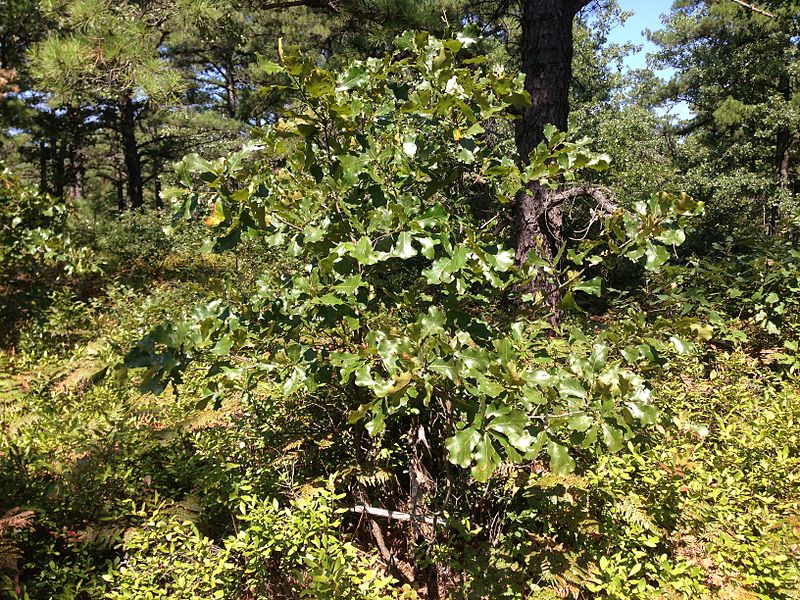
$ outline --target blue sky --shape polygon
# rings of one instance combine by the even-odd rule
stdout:
[[[631,68],[641,68],[646,66],[646,53],[655,49],[654,45],[647,40],[643,33],[645,29],[657,30],[661,28],[661,15],[669,13],[673,0],[648,0],[644,1],[628,0],[619,0],[619,4],[624,11],[630,11],[634,13],[626,22],[624,26],[615,28],[610,35],[610,41],[616,43],[623,43],[629,41],[645,46],[640,52],[629,57],[626,61],[627,66]]]
[[[629,41],[642,46],[640,51],[627,57],[624,64],[629,68],[634,69],[646,67],[646,54],[656,49],[655,45],[648,41],[644,33],[645,29],[657,30],[662,27],[661,16],[669,13],[672,5],[672,0],[618,0],[619,4],[624,11],[629,11],[634,13],[623,26],[615,28],[610,32],[609,41],[613,43],[624,43]],[[684,119],[692,117],[692,112],[686,102],[681,102],[669,107],[662,108],[659,112]],[[669,69],[656,71],[658,75],[665,79],[669,78],[673,70]]]

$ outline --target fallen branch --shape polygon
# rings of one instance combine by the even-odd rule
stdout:
[[[407,513],[365,506],[363,505],[357,505],[348,510],[355,513],[387,518],[399,521],[410,521],[423,522],[430,525],[435,525],[436,518],[420,515],[414,515]]]

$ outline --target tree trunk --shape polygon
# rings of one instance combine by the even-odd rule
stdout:
[[[74,172],[70,193],[70,197],[73,199],[84,198],[86,182],[85,171],[83,164],[82,150],[77,150],[73,167],[73,174]]]
[[[155,199],[155,208],[159,210],[163,209],[164,205],[163,200],[161,196],[161,187],[160,173],[161,165],[157,160],[154,169],[155,171],[153,187],[153,191]]]
[[[152,167],[153,190],[154,196],[154,204],[157,211],[163,209],[163,200],[161,196],[161,184],[160,175],[162,168],[162,150],[160,140],[158,123],[153,122],[149,128],[153,144]]]
[[[544,138],[544,126],[550,123],[560,130],[566,130],[569,110],[569,91],[572,73],[573,39],[573,19],[578,12],[589,0],[523,0],[521,19],[521,56],[522,70],[525,75],[525,89],[531,96],[531,107],[525,110],[516,125],[516,146],[521,159],[526,164],[530,153]],[[535,182],[531,182],[517,197],[514,222],[516,245],[516,262],[521,265],[526,263],[531,252],[549,262],[555,258],[562,243],[563,208],[560,203],[551,202],[552,191]],[[556,324],[561,318],[559,307],[561,297],[557,277],[542,275],[532,281],[527,291],[543,297],[546,305],[552,310],[551,323]]]
[[[780,125],[776,135],[776,148],[775,161],[778,180],[779,194],[770,207],[769,221],[767,225],[767,234],[773,237],[777,233],[781,201],[785,201],[785,195],[789,193],[789,173],[791,134],[789,127]],[[778,89],[785,101],[791,102],[791,88],[788,73],[783,72],[780,77]]]
[[[117,169],[115,183],[115,187],[117,202],[118,209],[120,213],[124,212],[126,208],[125,197],[124,193],[123,180],[123,173],[120,167],[118,165]]]
[[[139,209],[143,203],[143,198],[141,172],[141,165],[135,133],[135,110],[132,98],[129,93],[125,93],[119,98],[120,120],[120,129],[125,167],[127,179],[127,204],[132,209]]]
[[[409,513],[413,515],[427,515],[430,511],[430,501],[436,490],[436,480],[431,474],[433,467],[433,461],[425,427],[420,422],[418,417],[413,417],[408,434],[409,466],[409,498],[410,502]],[[417,578],[425,582],[428,600],[440,600],[440,573],[437,565],[432,562],[423,569],[417,568]],[[419,544],[425,544],[426,552],[434,542],[436,533],[435,526],[416,519],[411,519],[412,530],[411,547],[415,547]]]
[[[46,194],[49,192],[48,187],[48,155],[49,151],[45,140],[39,140],[39,189],[41,193]]]
[[[228,117],[233,118],[236,116],[237,104],[237,95],[235,73],[232,59],[229,57],[226,62],[225,69],[226,96]]]
[[[7,49],[8,45],[5,35],[0,36],[0,69],[8,69],[9,67],[8,53]]]
[[[53,137],[51,140],[51,145],[53,152],[54,163],[53,186],[53,194],[62,201],[65,197],[66,177],[66,165],[67,143],[63,139],[59,144],[57,138]]]

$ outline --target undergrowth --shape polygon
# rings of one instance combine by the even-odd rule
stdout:
[[[67,289],[54,292],[55,300],[25,326],[16,347],[2,354],[0,472],[0,514],[25,516],[0,529],[4,594],[19,598],[184,598],[317,597],[346,598],[415,597],[413,586],[401,587],[391,567],[364,540],[357,516],[349,512],[341,494],[358,483],[380,489],[399,462],[391,449],[383,450],[372,473],[359,472],[354,456],[357,442],[343,425],[347,416],[304,395],[285,396],[266,385],[229,395],[217,410],[202,406],[206,383],[201,365],[189,369],[182,386],[159,397],[141,393],[111,370],[98,375],[147,329],[169,317],[189,312],[200,296],[195,282],[172,278],[143,289],[111,281],[101,294],[77,303]],[[488,484],[472,483],[469,493],[478,506],[471,514],[455,514],[444,524],[436,546],[425,551],[446,571],[449,593],[455,598],[797,598],[800,539],[800,498],[797,425],[800,420],[800,393],[796,381],[772,354],[744,343],[716,345],[713,339],[684,354],[666,353],[664,367],[651,377],[654,397],[663,415],[657,431],[628,440],[621,453],[579,457],[575,474],[556,477],[541,463],[500,469]],[[402,562],[402,539],[411,535],[408,524],[390,527],[387,541]],[[202,262],[211,255],[196,254],[190,260]]]

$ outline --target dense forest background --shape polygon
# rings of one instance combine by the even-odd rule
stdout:
[[[800,248],[800,160],[800,4],[795,0],[678,0],[648,36],[656,48],[644,69],[624,67],[636,45],[613,43],[611,33],[631,17],[613,0],[0,0],[0,596],[12,598],[797,598],[800,587]]]

